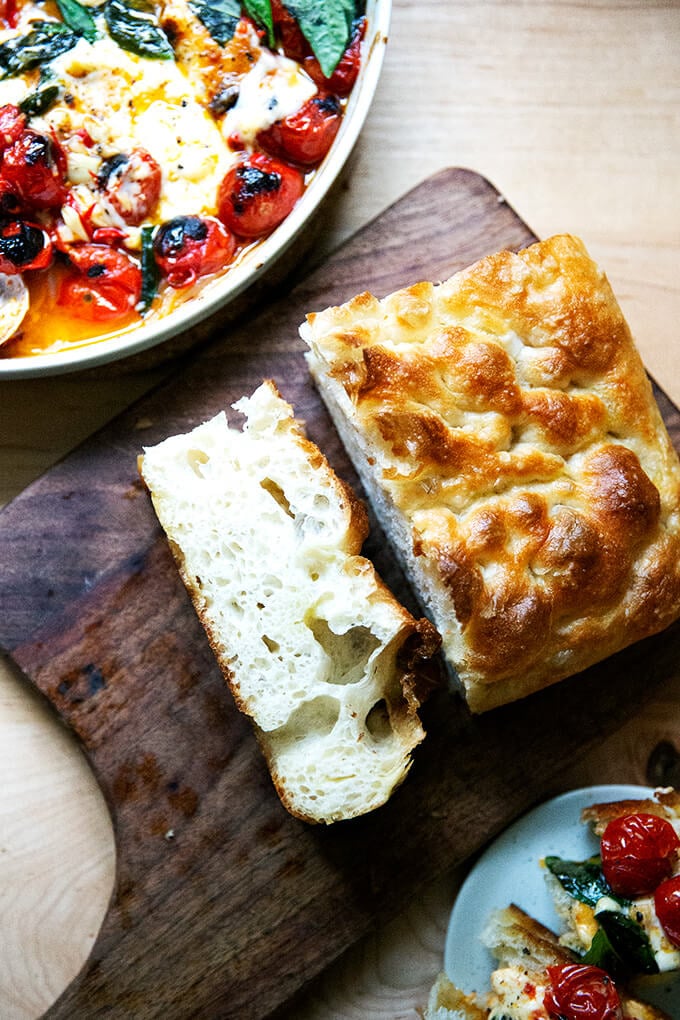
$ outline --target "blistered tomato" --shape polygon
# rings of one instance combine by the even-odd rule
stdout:
[[[170,285],[175,288],[188,286],[201,276],[216,273],[229,263],[233,257],[236,246],[234,237],[219,220],[195,216],[181,216],[168,221],[161,226],[154,238],[154,253],[157,264]]]
[[[104,161],[98,175],[98,184],[116,211],[126,224],[138,226],[151,216],[159,201],[162,185],[162,173],[159,164],[145,149],[138,147],[127,153],[119,153]]]
[[[330,77],[326,78],[323,73],[317,59],[313,56],[307,56],[302,63],[305,70],[318,86],[343,97],[350,93],[355,83],[359,73],[361,62],[361,48],[366,26],[366,20],[362,18],[356,23],[351,41]]]
[[[223,224],[239,238],[254,239],[269,233],[287,217],[304,191],[304,178],[300,171],[276,159],[262,153],[256,153],[227,172],[218,190],[217,203],[218,215]]]
[[[604,970],[593,966],[581,964],[568,964],[561,966],[552,966],[547,968],[550,985],[544,997],[544,1006],[551,1018],[555,1020],[623,1020],[623,1011],[618,993],[611,979]]]
[[[670,942],[680,949],[680,875],[663,881],[655,890],[654,899],[655,910],[660,924]]]
[[[601,838],[601,857],[603,874],[614,892],[627,898],[651,893],[660,882],[671,875],[680,840],[672,826],[666,819],[651,814],[637,813],[614,819],[607,826]]]
[[[271,154],[282,157],[304,167],[313,167],[321,162],[329,150],[337,134],[342,118],[340,102],[336,96],[329,94],[312,97],[295,113],[275,123],[256,137],[261,147]]]
[[[15,274],[29,270],[46,268],[53,260],[53,245],[48,235],[39,225],[19,220],[14,220],[0,225],[0,272],[6,274]]]
[[[134,310],[141,298],[142,274],[135,262],[124,253],[102,245],[82,244],[70,248],[67,254],[76,271],[66,276],[61,285],[58,297],[58,304],[68,308],[74,316],[90,321],[104,321],[120,319]]]
[[[39,209],[46,209],[60,206],[65,200],[67,191],[64,179],[65,164],[63,165],[62,154],[50,139],[28,128],[11,144],[4,150],[0,172],[2,178],[27,206]]]

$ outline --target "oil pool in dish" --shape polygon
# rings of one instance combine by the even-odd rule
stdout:
[[[359,69],[364,25],[353,0],[250,0],[246,4],[224,0],[218,5],[206,0],[112,0],[83,4],[79,0],[1,1],[0,11],[0,358],[60,351],[163,316],[196,295],[208,281],[226,273],[288,216],[332,145]]]

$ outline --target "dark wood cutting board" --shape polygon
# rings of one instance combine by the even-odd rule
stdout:
[[[169,382],[136,404],[37,481],[0,514],[0,643],[78,736],[111,808],[117,844],[117,882],[104,925],[83,971],[48,1014],[55,1018],[261,1018],[275,1011],[294,1017],[293,996],[379,919],[390,917],[429,880],[465,859],[526,808],[555,789],[562,769],[637,712],[641,705],[680,681],[680,630],[678,626],[528,700],[473,719],[456,696],[442,689],[421,713],[428,732],[408,779],[387,805],[369,816],[325,828],[308,826],[288,816],[277,799],[248,723],[236,710],[179,579],[135,467],[140,448],[195,425],[272,376],[343,478],[357,482],[307,375],[297,329],[306,312],[342,301],[366,287],[380,296],[419,279],[440,279],[499,247],[520,248],[534,239],[532,233],[488,182],[467,170],[446,170],[425,182],[361,231],[289,295],[188,358]],[[411,597],[377,528],[366,546],[386,579],[407,602]],[[656,393],[675,443],[680,443],[680,414],[662,393]]]

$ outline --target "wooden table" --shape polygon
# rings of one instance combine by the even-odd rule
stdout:
[[[575,3],[562,0],[488,0],[409,3],[396,1],[383,78],[344,187],[334,199],[322,249],[329,251],[422,179],[444,166],[466,166],[487,176],[540,237],[564,230],[580,234],[607,271],[635,333],[648,369],[676,403],[680,403],[680,140],[680,0]],[[115,871],[112,829],[102,796],[71,735],[9,664],[0,662],[0,895],[3,938],[0,959],[0,1016],[5,1020],[36,1017],[55,999],[85,961],[106,909]],[[454,872],[433,884],[426,895],[322,976],[298,1011],[303,1019],[414,1018],[441,963],[445,927],[460,875]],[[161,363],[122,373],[109,368],[95,375],[0,384],[0,502],[5,503],[70,449],[162,378],[171,366]],[[669,703],[655,705],[561,777],[560,790],[595,782],[680,781],[671,747],[680,747],[680,707],[669,694]]]

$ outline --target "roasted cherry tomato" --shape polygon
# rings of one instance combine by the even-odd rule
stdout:
[[[655,891],[654,898],[655,910],[659,921],[669,941],[675,946],[680,948],[680,874],[662,882]]]
[[[601,838],[601,857],[603,874],[614,892],[627,897],[632,897],[651,893],[661,881],[670,876],[680,841],[671,824],[666,819],[651,814],[637,813],[613,819],[607,826]]]
[[[28,128],[22,132],[18,139],[5,149],[0,170],[1,176],[24,203],[34,208],[45,209],[61,205],[65,199],[67,192],[64,179],[61,156],[55,144],[48,138]]]
[[[154,238],[154,252],[157,264],[171,286],[177,289],[192,284],[198,277],[217,272],[230,262],[233,257],[236,245],[234,237],[219,220],[194,216],[181,216],[166,222],[159,229]]]
[[[127,225],[138,226],[153,213],[160,196],[162,184],[162,174],[160,166],[150,153],[142,148],[135,148],[129,153],[120,153],[104,161],[98,175],[98,182],[111,204]]]
[[[227,172],[218,190],[217,205],[219,218],[236,236],[248,239],[260,237],[270,232],[286,218],[303,193],[304,179],[300,171],[276,159],[261,153],[256,153]]]
[[[58,296],[58,304],[66,307],[76,317],[91,321],[107,321],[122,318],[134,310],[140,299],[142,282],[141,269],[124,253],[102,245],[83,244],[69,248],[68,255],[75,270],[63,279]]]
[[[18,9],[16,0],[0,0],[0,19],[6,28],[16,28],[18,23]]]
[[[619,995],[609,975],[603,970],[597,967],[583,964],[568,964],[560,966],[552,966],[547,968],[550,985],[545,995],[543,1004],[549,1015],[557,1020],[623,1020],[623,1013]]]
[[[282,0],[271,0],[272,17],[276,36],[285,55],[296,61],[301,62],[311,53],[311,49],[299,26],[298,22],[285,6]]]
[[[318,86],[343,97],[350,93],[357,79],[361,63],[361,48],[366,26],[365,18],[360,18],[355,26],[351,41],[330,77],[326,78],[323,73],[317,59],[313,56],[307,56],[302,63],[305,70]]]
[[[25,129],[27,121],[25,114],[21,111],[19,107],[12,104],[7,104],[0,107],[0,151],[4,151],[8,146],[17,141]]]
[[[328,152],[339,129],[342,118],[340,102],[336,96],[330,94],[313,96],[295,113],[277,122],[256,137],[260,146],[272,155],[282,157],[304,167],[311,167],[320,163]]]
[[[51,263],[53,256],[53,246],[49,236],[40,226],[20,220],[16,220],[0,225],[0,272],[6,274],[22,273],[27,270],[45,268]]]

